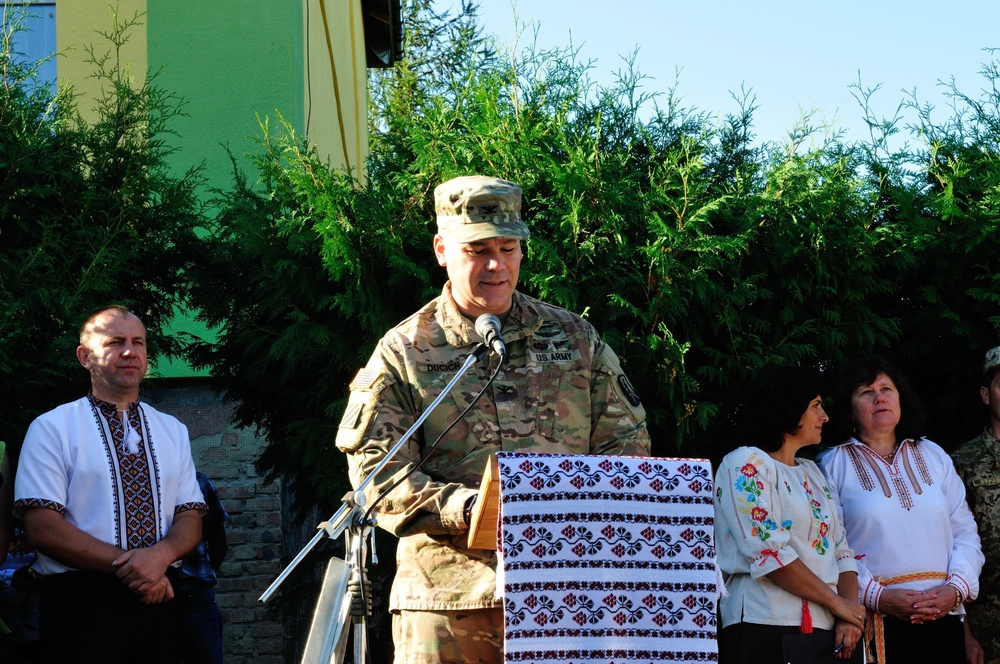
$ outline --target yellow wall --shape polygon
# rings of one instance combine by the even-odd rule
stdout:
[[[113,45],[98,32],[109,33],[112,27],[112,4],[97,0],[76,0],[57,3],[56,38],[56,48],[60,55],[57,61],[59,85],[71,84],[79,96],[79,109],[87,120],[95,119],[93,100],[101,98],[100,83],[92,77],[93,65],[87,62],[86,47],[93,44],[97,56],[110,52]],[[128,40],[120,52],[121,61],[127,65],[132,76],[139,86],[144,81],[147,69],[147,44],[145,26],[146,0],[116,0],[119,22],[130,20],[138,14],[140,23],[128,32]]]
[[[87,122],[96,121],[95,100],[103,98],[84,47],[92,44],[100,57],[113,47],[101,34],[112,31],[112,11],[108,5],[117,3],[119,23],[140,16],[119,56],[138,86],[142,83],[149,67],[153,66],[157,85],[185,101],[185,115],[172,118],[169,161],[179,173],[199,163],[209,185],[224,190],[231,186],[233,166],[226,151],[227,146],[246,173],[253,169],[245,154],[259,150],[253,138],[261,133],[256,116],[269,117],[274,128],[278,112],[299,134],[305,134],[331,168],[348,167],[359,178],[367,156],[367,73],[361,0],[105,0],[57,0],[56,28],[57,74],[60,85],[72,85],[78,96],[78,107]],[[161,362],[156,370],[166,377],[200,375],[181,363]],[[208,334],[182,315],[174,326],[202,337]]]
[[[304,49],[303,129],[323,159],[335,168],[346,166],[356,174],[363,170],[368,148],[367,127],[367,73],[361,0],[302,0]],[[97,0],[75,0],[58,3],[56,27],[57,50],[61,53],[57,65],[59,85],[71,84],[79,96],[79,108],[87,120],[94,120],[93,101],[101,97],[100,82],[92,78],[93,66],[86,62],[86,46],[93,45],[99,56],[109,51],[112,45],[98,33],[112,30],[112,10],[108,3]],[[138,14],[140,23],[128,32],[129,38],[120,55],[135,80],[141,83],[148,67],[148,58],[146,22],[147,0],[116,0],[119,21],[131,19]]]
[[[306,133],[323,158],[334,168],[348,166],[356,176],[364,166],[368,148],[367,133],[367,90],[365,46],[360,0],[302,0],[305,13],[304,30],[305,85],[304,89],[305,127]]]

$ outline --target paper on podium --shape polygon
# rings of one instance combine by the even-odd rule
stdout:
[[[474,504],[470,517],[470,526],[468,544],[468,548],[494,550],[498,549],[498,532],[500,496],[499,492],[500,484],[499,469],[496,455],[490,455],[481,481],[479,494]]]

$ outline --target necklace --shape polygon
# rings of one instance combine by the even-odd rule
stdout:
[[[899,441],[896,441],[890,453],[886,454],[880,454],[878,455],[887,462],[891,463],[900,445]]]
[[[857,436],[857,439],[865,445],[870,451],[878,456],[888,463],[892,463],[894,457],[900,446],[900,441],[896,440],[891,451],[887,454],[883,454],[874,449],[874,448],[871,444]]]

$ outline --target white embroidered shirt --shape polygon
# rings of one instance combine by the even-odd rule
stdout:
[[[966,503],[964,486],[947,454],[936,444],[926,439],[903,441],[890,463],[858,440],[852,440],[822,452],[817,461],[838,497],[849,541],[859,559],[859,592],[863,603],[874,610],[884,587],[925,590],[946,582],[959,589],[965,601],[978,596],[978,579],[984,560],[975,521]],[[961,605],[955,613],[965,613]]]
[[[802,622],[802,599],[778,586],[765,575],[799,559],[835,591],[840,573],[856,571],[856,562],[845,540],[845,531],[822,472],[812,461],[798,458],[796,467],[782,464],[757,447],[741,447],[726,456],[717,470],[715,508],[717,557],[726,581],[728,595],[720,600],[722,627],[742,622],[772,625],[797,626]],[[825,606],[810,602],[809,607],[813,626],[831,630],[835,618]]]

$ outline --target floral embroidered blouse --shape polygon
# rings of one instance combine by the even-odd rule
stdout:
[[[835,591],[840,574],[858,570],[853,554],[846,542],[845,531],[824,475],[812,461],[796,458],[798,466],[790,466],[777,461],[757,447],[740,447],[726,456],[717,470],[715,508],[717,557],[724,576],[727,593],[720,601],[722,627],[742,622],[771,625],[798,626],[802,620],[802,599],[780,587],[765,575],[798,559]],[[833,629],[834,617],[827,607],[811,602],[809,608],[815,628]]]
[[[978,579],[984,559],[974,518],[966,503],[965,488],[950,458],[941,447],[927,439],[903,441],[889,463],[857,439],[825,450],[819,457],[818,462],[837,497],[842,518],[859,561],[859,600],[874,610],[884,587],[925,590],[947,582],[960,591],[964,600],[976,599],[979,588]],[[963,614],[965,609],[960,605],[954,613]]]

